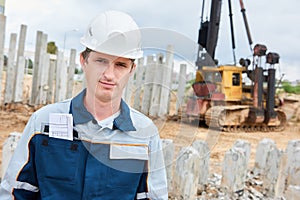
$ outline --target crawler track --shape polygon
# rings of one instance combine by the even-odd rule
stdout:
[[[221,130],[227,132],[238,132],[242,131],[249,132],[255,132],[262,131],[264,132],[277,131],[279,132],[284,130],[286,123],[286,117],[285,113],[280,110],[276,110],[277,114],[276,122],[277,121],[276,125],[268,125],[264,123],[251,123],[247,122],[247,118],[249,113],[249,107],[245,106],[214,106],[209,109],[205,115],[205,121],[206,125],[212,128]]]

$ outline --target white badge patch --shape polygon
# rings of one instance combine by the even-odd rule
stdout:
[[[53,113],[50,113],[49,118],[49,137],[58,138],[60,139],[73,140],[73,118],[72,114]]]
[[[133,159],[144,160],[148,160],[148,146],[143,145],[139,145],[121,144],[111,144],[110,147],[110,159]]]

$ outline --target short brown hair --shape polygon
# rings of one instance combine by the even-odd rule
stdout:
[[[88,48],[85,49],[85,50],[81,52],[81,54],[85,61],[86,60],[87,60],[90,53],[90,52],[94,51],[92,49]]]

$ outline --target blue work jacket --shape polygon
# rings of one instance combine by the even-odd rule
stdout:
[[[83,102],[86,90],[84,90],[78,95],[72,99],[57,103],[48,105],[35,112],[31,117],[25,128],[22,136],[8,167],[0,188],[0,200],[7,200],[11,199],[20,200],[113,200],[120,199],[124,200],[143,199],[167,199],[168,197],[166,177],[160,139],[157,128],[150,119],[130,107],[122,100],[120,114],[114,119],[112,129],[101,127],[94,118],[86,109]],[[74,127],[73,140],[49,137],[49,113],[72,113]]]

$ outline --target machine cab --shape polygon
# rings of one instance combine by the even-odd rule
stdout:
[[[220,93],[224,94],[224,101],[240,101],[243,95],[242,92],[242,72],[246,69],[243,67],[234,66],[228,65],[216,67],[211,67],[205,66],[197,72],[196,81],[193,86],[195,93],[198,97],[204,97],[208,95],[212,96],[213,94]],[[207,92],[202,88],[207,88]]]

